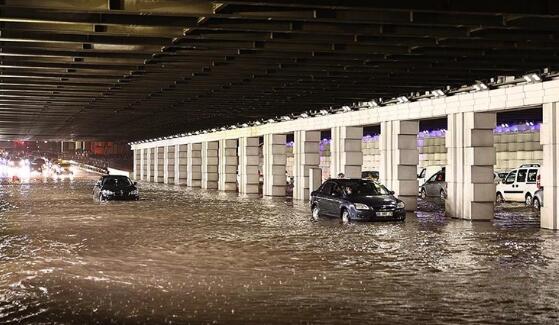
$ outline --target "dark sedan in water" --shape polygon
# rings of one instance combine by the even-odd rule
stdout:
[[[110,200],[139,200],[139,195],[138,189],[136,186],[136,182],[132,182],[129,177],[117,175],[105,175],[98,180],[93,190],[94,198],[101,201]]]
[[[310,201],[313,219],[317,219],[321,215],[339,218],[344,222],[348,222],[352,220],[360,221],[391,220],[405,220],[405,207],[404,203],[395,197],[394,193],[379,183],[367,180],[357,179],[331,179],[323,183],[317,190],[312,192]]]

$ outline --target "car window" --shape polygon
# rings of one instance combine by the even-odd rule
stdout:
[[[332,194],[335,194],[341,196],[343,193],[342,187],[338,184],[335,184],[333,190],[332,189]]]
[[[515,170],[513,171],[511,171],[508,175],[506,179],[506,183],[507,183],[511,184],[515,182],[516,178],[517,171]]]
[[[537,169],[529,169],[527,175],[527,183],[536,183],[537,179],[537,175],[538,171]]]
[[[440,174],[436,174],[436,178],[435,178],[437,182],[444,182],[445,180],[445,173],[438,173]]]
[[[527,170],[525,169],[519,169],[517,175],[517,182],[526,182],[526,178]]]
[[[333,184],[332,182],[328,182],[324,184],[321,190],[321,193],[329,195],[330,194],[332,190]]]
[[[433,182],[437,181],[437,177],[441,174],[437,173],[433,175],[429,178],[428,182]]]

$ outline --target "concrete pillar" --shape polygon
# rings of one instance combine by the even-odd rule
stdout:
[[[496,125],[496,113],[463,112],[448,114],[448,129],[446,137],[447,156],[446,177],[447,187],[446,214],[455,218],[478,220],[491,220],[494,215],[494,206],[496,190],[494,180],[493,169],[496,159],[493,131]]]
[[[294,148],[293,146],[294,157],[293,169],[294,179],[293,198],[299,200],[308,200],[310,192],[309,177],[310,168],[318,168],[320,161],[320,131],[294,131]]]
[[[278,134],[266,134],[264,137],[263,152],[264,156],[263,169],[264,182],[263,193],[264,196],[286,196],[286,164],[287,160],[286,153],[286,135]]]
[[[419,130],[419,121],[415,120],[411,121],[386,121],[381,123],[380,148],[381,156],[380,160],[381,166],[379,171],[380,175],[380,181],[389,189],[394,191],[396,195],[400,199],[405,203],[407,211],[415,211],[417,207],[418,184],[417,177],[417,167],[419,160],[419,153],[417,147],[417,134]]]
[[[180,145],[175,145],[174,152],[175,157],[174,159],[175,163],[174,168],[174,185],[187,185],[187,153],[188,149],[186,144],[182,144]]]
[[[238,153],[239,161],[239,192],[242,194],[259,194],[259,177],[258,173],[259,159],[259,137],[244,137],[239,139]]]
[[[202,155],[201,166],[202,177],[201,180],[201,187],[204,189],[218,189],[218,141],[209,141],[207,142],[202,143],[201,157]]]
[[[238,166],[237,149],[237,139],[223,139],[219,141],[219,163],[218,170],[219,176],[218,189],[222,191],[237,191],[237,170]]]
[[[187,187],[201,187],[201,179],[202,175],[201,164],[201,155],[202,143],[192,143],[187,145]]]
[[[152,164],[153,166],[152,159],[153,148],[147,148],[146,151],[147,151],[146,156],[146,164],[145,162],[146,170],[146,181],[148,182],[152,182],[153,180],[152,166],[151,168]]]
[[[132,178],[133,180],[137,180],[139,176],[139,168],[140,164],[139,157],[140,151],[139,149],[135,149],[134,151],[133,149],[133,165]]]
[[[174,184],[175,182],[175,145],[170,145],[172,146],[165,146],[164,149],[164,183],[167,184]]]
[[[540,142],[543,146],[543,165],[540,171],[540,177],[541,183],[544,189],[544,198],[543,207],[541,211],[541,227],[548,229],[559,229],[559,213],[558,209],[559,189],[559,111],[559,103],[547,103],[543,105],[543,122],[540,137]]]
[[[332,178],[337,178],[338,173],[344,173],[346,178],[361,178],[361,172],[363,161],[362,146],[363,128],[361,127],[352,127],[343,126],[339,127],[333,127],[331,130],[331,137],[332,137],[330,146],[331,156],[330,174]]]
[[[164,148],[162,147],[157,147],[153,149],[155,153],[154,160],[154,182],[159,183],[163,183],[164,181]]]
[[[322,170],[319,168],[309,168],[309,180],[308,178],[309,184],[309,193],[314,191],[318,189],[322,183]]]
[[[146,159],[147,161],[146,154],[146,149],[140,149],[140,180],[142,180],[142,181],[146,179]]]

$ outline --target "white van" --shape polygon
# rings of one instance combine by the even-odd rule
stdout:
[[[538,164],[527,164],[519,166],[520,167],[509,172],[503,181],[496,185],[496,200],[498,203],[507,201],[518,202],[524,202],[528,205],[531,205],[534,194],[540,187],[540,168]]]

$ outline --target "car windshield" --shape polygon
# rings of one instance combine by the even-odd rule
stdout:
[[[128,177],[123,176],[121,177],[106,177],[103,182],[103,185],[109,187],[127,187],[132,185],[132,183]]]
[[[382,185],[378,183],[369,181],[350,181],[342,185],[348,195],[354,195],[358,196],[369,195],[389,195],[390,193],[388,189]]]
[[[61,167],[65,168],[70,167],[71,167],[71,164],[69,163],[61,163],[60,166]]]

